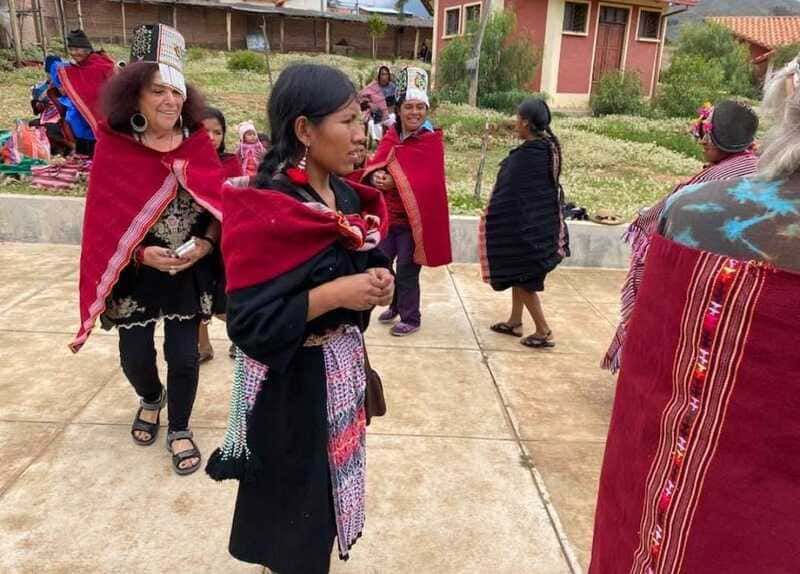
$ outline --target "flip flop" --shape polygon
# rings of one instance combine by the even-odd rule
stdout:
[[[501,322],[495,324],[490,327],[490,330],[496,333],[504,335],[512,336],[517,338],[522,337],[522,333],[516,330],[522,328],[522,322],[516,325],[512,325],[506,322]]]
[[[550,332],[544,337],[540,337],[535,335],[531,335],[522,339],[520,343],[524,346],[535,349],[552,348],[556,346],[555,342],[552,341],[552,332]]]

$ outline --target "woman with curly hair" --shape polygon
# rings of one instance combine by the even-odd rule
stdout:
[[[87,198],[82,245],[80,281],[81,328],[71,346],[75,352],[85,343],[98,317],[104,328],[118,327],[121,368],[141,400],[130,432],[136,445],[151,446],[158,436],[160,411],[166,403],[170,412],[167,442],[175,472],[184,476],[198,470],[202,458],[188,426],[198,385],[198,325],[212,314],[215,278],[210,254],[219,246],[220,191],[224,175],[215,150],[202,125],[204,104],[198,92],[184,83],[180,57],[185,51],[183,38],[172,28],[157,24],[136,29],[130,64],[112,79],[104,91],[105,123],[101,123]],[[164,321],[164,353],[168,367],[166,389],[159,378],[154,341],[155,325]]]

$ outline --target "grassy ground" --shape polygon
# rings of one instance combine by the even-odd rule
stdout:
[[[650,204],[667,192],[680,180],[697,171],[701,167],[692,141],[685,131],[686,122],[672,120],[658,121],[619,118],[557,118],[553,126],[563,145],[565,162],[562,182],[569,200],[592,211],[607,207],[627,217],[631,216],[642,206]],[[493,185],[499,163],[517,143],[512,132],[513,119],[494,112],[488,113],[464,106],[442,104],[434,113],[434,122],[445,130],[447,145],[447,173],[451,204],[454,213],[478,213]],[[260,129],[265,129],[265,112],[269,81],[266,73],[227,71],[225,53],[191,49],[186,72],[187,80],[201,89],[209,102],[223,110],[231,127],[246,119],[253,120]],[[16,119],[30,116],[29,87],[41,78],[41,71],[33,68],[3,71],[0,65],[0,129],[9,129]],[[372,60],[326,55],[272,55],[270,61],[273,79],[291,62],[306,60],[333,65],[345,71],[359,86],[371,79],[375,64]],[[474,193],[483,133],[487,119],[490,124],[487,156],[480,199]],[[23,184],[7,182],[0,186],[0,192],[21,193],[42,193]],[[125,59],[127,50],[111,45],[107,49],[115,58]],[[229,135],[231,148],[235,140],[235,129]],[[70,193],[82,194],[82,189]]]

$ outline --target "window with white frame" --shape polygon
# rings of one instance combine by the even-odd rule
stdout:
[[[563,32],[573,34],[588,35],[588,29],[590,4],[587,2],[566,2],[563,26]]]
[[[475,25],[480,22],[481,12],[481,6],[480,2],[475,4],[469,4],[464,6],[464,31],[466,32],[471,24]]]
[[[639,16],[638,37],[639,40],[659,40],[661,31],[661,12],[650,11],[642,9]]]
[[[461,6],[450,8],[445,9],[444,18],[444,37],[458,36],[461,32]]]

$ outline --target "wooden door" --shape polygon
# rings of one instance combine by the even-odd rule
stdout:
[[[601,7],[599,18],[593,74],[593,86],[595,86],[605,73],[621,69],[628,21],[630,13],[629,9],[612,7]]]

